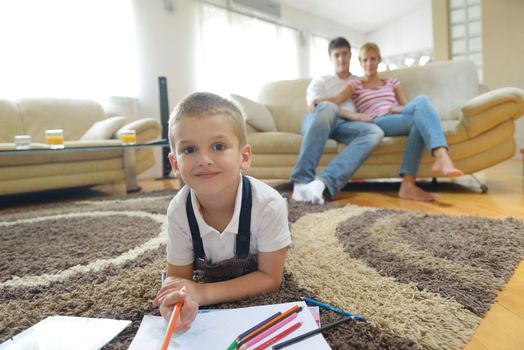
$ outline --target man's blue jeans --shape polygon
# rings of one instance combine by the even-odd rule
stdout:
[[[431,101],[426,95],[420,95],[411,100],[403,109],[399,114],[387,114],[373,119],[373,122],[381,128],[384,132],[385,136],[408,136],[404,153],[403,162],[400,169],[400,176],[405,174],[415,176],[418,170],[423,151],[425,146],[431,154],[434,149],[441,147],[447,148],[447,144],[442,129],[438,113]]]
[[[309,183],[315,179],[315,171],[323,152],[326,142],[330,138],[347,145],[328,165],[319,175],[320,180],[324,182],[330,197],[334,197],[347,183],[354,173],[367,158],[383,138],[384,133],[376,124],[356,121],[351,121],[338,117],[338,106],[330,102],[322,102],[316,106],[316,111],[307,115],[302,124],[301,132],[304,137],[298,159],[292,171],[290,181],[298,183]]]

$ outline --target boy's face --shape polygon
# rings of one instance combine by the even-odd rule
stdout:
[[[251,156],[251,148],[248,144],[240,149],[238,137],[231,122],[227,116],[221,115],[198,117],[182,117],[177,123],[174,134],[176,154],[170,154],[169,159],[175,173],[180,175],[185,183],[193,189],[197,195],[214,195],[228,193],[237,189],[240,170],[247,170],[250,164]]]

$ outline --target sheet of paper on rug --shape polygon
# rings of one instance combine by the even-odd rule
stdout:
[[[189,331],[183,334],[173,336],[169,349],[183,350],[188,349],[226,349],[237,336],[255,324],[279,311],[284,311],[295,305],[303,306],[304,311],[307,307],[304,302],[291,302],[291,303],[257,306],[244,308],[219,310],[214,312],[207,312],[198,314]],[[139,329],[129,348],[131,350],[135,350],[147,348],[160,348],[167,326],[166,322],[162,317],[145,315]],[[281,341],[283,341],[318,328],[316,322],[311,313],[301,311],[293,323],[302,321],[303,325],[297,330]],[[323,336],[319,334],[292,346],[288,349],[330,349]]]
[[[91,318],[64,316],[51,316],[41,321],[12,338],[0,344],[0,350],[35,350],[42,349],[65,350],[73,349],[80,350],[96,350],[101,348],[109,342],[131,323],[131,321],[121,320]]]

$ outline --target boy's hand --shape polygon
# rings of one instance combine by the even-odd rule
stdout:
[[[162,287],[153,301],[154,305],[160,305],[162,302],[162,300],[165,296],[174,291],[180,291],[183,287],[187,293],[191,295],[192,299],[199,304],[203,304],[203,291],[204,285],[185,279],[174,277],[168,277],[164,282]]]
[[[174,330],[174,334],[181,334],[187,331],[196,317],[199,306],[192,298],[184,286],[181,290],[175,291],[171,290],[160,299],[160,313],[168,323],[170,320],[175,304],[182,301],[183,305],[181,309],[179,319]]]

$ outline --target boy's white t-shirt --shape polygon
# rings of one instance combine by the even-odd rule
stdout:
[[[167,231],[168,235],[167,246],[167,260],[170,265],[181,266],[191,264],[194,260],[192,240],[186,212],[186,203],[187,195],[191,194],[192,204],[202,239],[206,258],[213,263],[235,257],[236,238],[238,227],[242,193],[242,181],[239,181],[234,212],[230,222],[222,233],[209,226],[204,220],[200,212],[198,200],[188,186],[184,186],[174,197],[167,210]],[[291,242],[286,205],[285,201],[277,191],[259,180],[249,177],[252,189],[251,235],[250,246],[250,254],[256,254],[260,252],[271,252],[289,246]]]
[[[307,105],[309,106],[312,101],[316,99],[321,99],[334,97],[340,93],[349,83],[350,80],[357,79],[359,78],[351,74],[347,79],[342,79],[335,75],[325,75],[313,79],[308,86],[306,96]],[[352,100],[348,99],[339,105],[339,107],[351,113],[356,113],[356,108]]]

